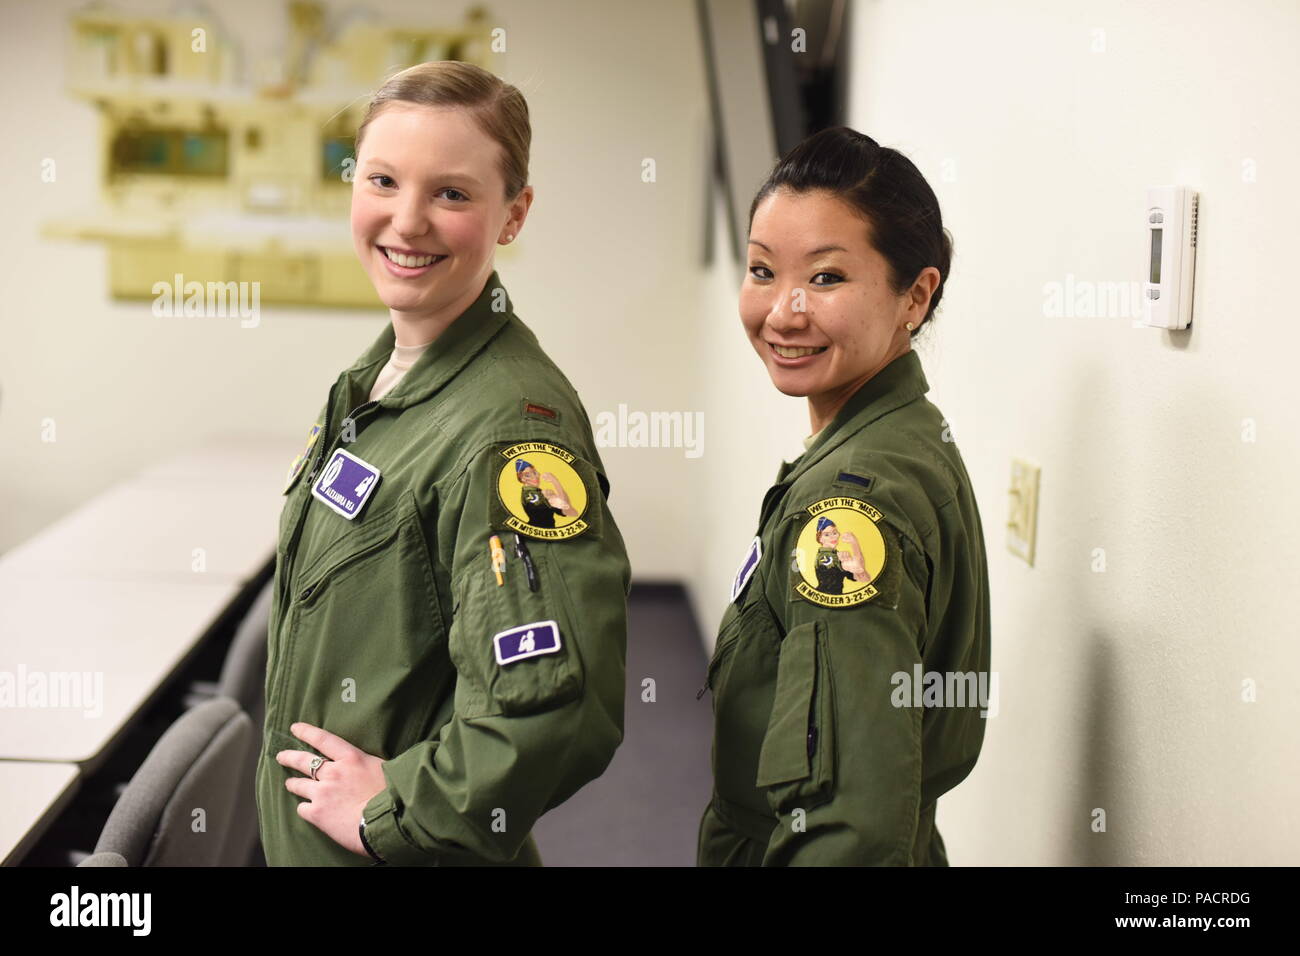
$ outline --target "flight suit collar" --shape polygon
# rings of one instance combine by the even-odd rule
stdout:
[[[805,453],[793,462],[782,462],[776,480],[777,484],[788,481],[805,471],[863,428],[884,415],[924,395],[929,389],[918,354],[910,349],[891,362],[859,388],[826,427],[822,429]]]
[[[457,375],[500,331],[513,315],[512,304],[495,269],[477,298],[417,359],[392,389],[378,400],[379,405],[386,408],[401,409],[417,404],[436,392]],[[389,321],[374,342],[344,374],[352,390],[352,405],[368,399],[370,390],[395,347],[395,330]],[[504,310],[493,310],[495,301],[504,302]]]

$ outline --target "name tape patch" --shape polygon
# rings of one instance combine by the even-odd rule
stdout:
[[[761,556],[761,543],[760,538],[756,536],[753,540],[741,564],[733,581],[730,600],[734,602],[741,594],[757,567]]]
[[[336,449],[312,489],[313,496],[348,520],[353,520],[361,511],[374,492],[380,478],[380,470],[342,448]]]
[[[561,648],[561,641],[558,626],[554,620],[535,622],[519,626],[496,634],[493,639],[496,660],[499,665],[506,665],[527,658],[558,652]]]

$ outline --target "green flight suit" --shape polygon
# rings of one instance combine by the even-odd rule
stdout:
[[[714,693],[714,795],[700,823],[698,861],[702,865],[947,865],[946,851],[934,821],[937,798],[965,778],[975,764],[984,736],[978,674],[989,688],[990,632],[987,571],[980,519],[965,467],[939,410],[923,396],[928,387],[917,355],[909,350],[862,386],[801,457],[782,466],[762,505],[758,534],[762,549],[756,568],[723,617],[706,684]],[[810,524],[829,502],[873,517],[885,558],[869,584],[843,580],[843,592],[821,593],[798,568],[796,550],[817,552]],[[917,706],[925,673],[963,674],[962,691],[934,701],[948,706]]]
[[[284,788],[286,778],[303,775],[276,762],[278,750],[316,751],[289,732],[297,720],[322,727],[383,760],[385,788],[364,807],[366,841],[383,860],[396,865],[539,864],[530,831],[536,819],[603,772],[622,739],[629,565],[622,538],[606,504],[608,487],[585,409],[571,385],[514,312],[494,271],[477,300],[425,351],[392,390],[373,403],[368,394],[395,346],[391,323],[331,388],[317,444],[288,488],[280,525],[269,634],[266,720],[256,780],[261,839],[269,865],[372,865],[374,861],[343,848],[296,812],[303,799]],[[506,449],[529,441],[566,450],[586,493],[582,532],[566,538],[525,536],[539,587],[531,590],[501,496],[501,473],[518,486]],[[326,468],[340,447],[381,472],[368,499],[350,520],[311,494],[313,484],[334,482]],[[558,649],[502,663],[495,637],[534,622],[545,635],[551,621],[559,631]],[[496,532],[508,557],[503,587],[496,583],[488,543]],[[532,631],[514,650],[534,650]]]

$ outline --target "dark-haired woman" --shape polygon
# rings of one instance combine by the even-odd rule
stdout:
[[[807,399],[812,430],[802,456],[781,467],[761,506],[759,529],[736,578],[707,676],[715,698],[714,795],[699,825],[699,862],[703,865],[947,865],[944,844],[935,825],[936,800],[970,774],[982,745],[991,649],[987,573],[980,518],[966,469],[939,410],[924,397],[928,386],[910,339],[933,317],[949,270],[951,247],[934,193],[909,159],[842,126],[815,134],[782,159],[755,197],[750,214],[748,273],[739,298],[743,326],[778,391]],[[829,526],[856,542],[838,588],[827,588],[815,565]]]

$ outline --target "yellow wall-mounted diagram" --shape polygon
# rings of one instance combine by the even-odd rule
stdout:
[[[96,106],[101,118],[102,203],[97,208],[46,223],[45,237],[99,240],[108,246],[112,296],[119,298],[153,298],[153,286],[178,274],[203,282],[260,282],[262,302],[351,307],[381,305],[355,255],[349,230],[350,168],[354,133],[373,90],[395,71],[428,60],[457,59],[487,67],[492,27],[483,8],[470,8],[459,25],[438,28],[389,25],[374,14],[350,8],[332,19],[317,0],[287,2],[289,43],[278,60],[257,66],[246,62],[236,37],[214,17],[141,17],[98,7],[76,14],[71,21],[67,75],[70,94]],[[250,80],[252,71],[272,74]]]

